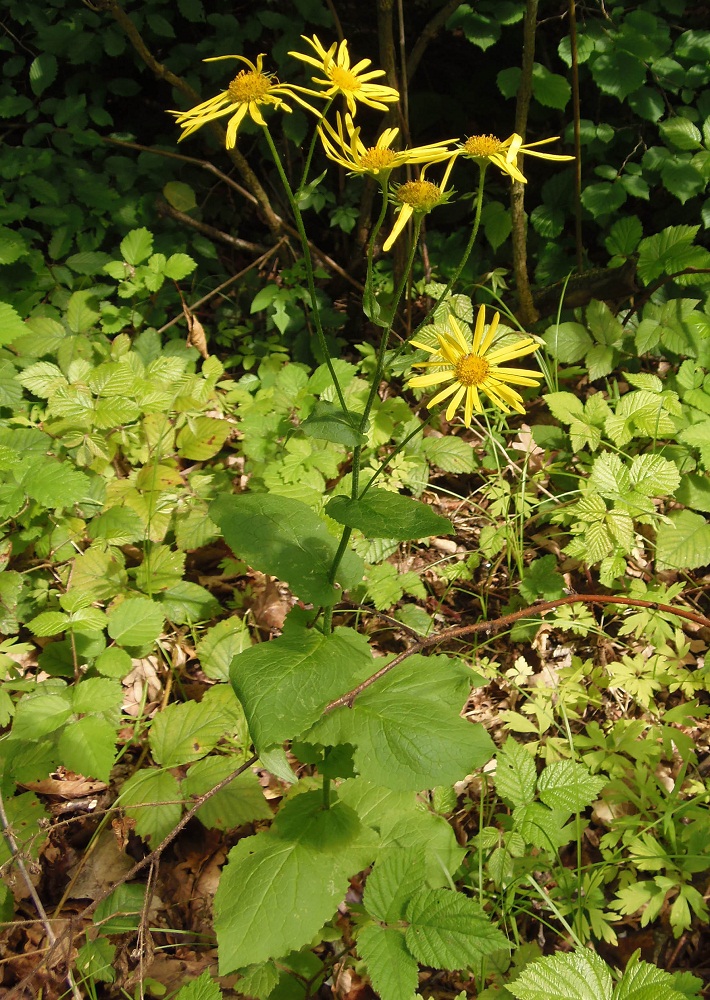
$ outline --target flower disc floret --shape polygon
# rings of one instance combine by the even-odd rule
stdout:
[[[351,115],[356,114],[356,103],[360,102],[378,110],[387,111],[387,104],[400,100],[397,89],[371,82],[386,75],[384,70],[373,70],[365,71],[371,64],[371,60],[364,59],[351,66],[347,40],[332,44],[327,50],[317,36],[310,37],[301,36],[315,54],[292,51],[290,55],[316,68],[322,76],[313,76],[311,81],[320,88],[319,96],[329,99],[339,95],[344,97]]]
[[[413,367],[434,370],[410,378],[408,385],[414,388],[426,388],[443,383],[449,383],[427,403],[428,409],[449,398],[445,417],[450,421],[463,400],[464,406],[464,423],[470,428],[473,411],[482,412],[481,394],[485,395],[493,404],[506,413],[513,411],[524,413],[522,396],[510,386],[537,386],[542,377],[542,373],[521,369],[504,367],[503,363],[535,352],[540,345],[531,337],[522,337],[516,342],[495,346],[500,314],[495,313],[489,326],[485,329],[485,306],[480,306],[472,341],[454,317],[448,317],[449,332],[437,335],[438,347],[418,341],[411,342],[414,347],[425,351],[432,357],[429,361],[416,363]]]
[[[434,183],[424,180],[404,182],[397,190],[395,194],[396,199],[406,205],[410,206],[414,211],[423,212],[429,212],[440,202],[442,193],[441,188]]]
[[[442,141],[432,144],[398,151],[391,148],[400,130],[396,128],[384,129],[374,146],[365,146],[361,139],[361,129],[355,126],[351,114],[345,114],[344,119],[338,112],[335,129],[324,119],[317,128],[327,156],[354,174],[368,174],[382,180],[387,178],[393,169],[407,164],[432,163],[451,157],[450,141]]]
[[[262,109],[269,106],[290,113],[292,109],[282,98],[292,99],[311,112],[316,113],[315,109],[301,97],[301,93],[319,96],[305,89],[280,83],[274,75],[263,72],[264,54],[259,54],[255,63],[241,56],[221,56],[204,60],[210,62],[226,59],[237,59],[248,67],[240,71],[223,92],[187,111],[171,111],[182,130],[180,141],[206,124],[226,115],[232,115],[227,124],[226,149],[234,148],[239,127],[247,115],[258,125],[265,127]]]
[[[470,136],[453,156],[461,155],[474,160],[482,167],[490,162],[498,166],[501,171],[520,183],[527,183],[518,163],[518,156],[526,153],[541,158],[556,161],[568,161],[574,159],[572,156],[540,152],[535,147],[556,141],[560,137],[552,137],[527,144],[523,143],[522,137],[515,132],[504,141],[491,134]]]

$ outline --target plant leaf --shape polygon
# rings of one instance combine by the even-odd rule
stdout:
[[[401,541],[452,533],[454,529],[449,520],[436,514],[429,506],[414,499],[383,489],[372,488],[356,501],[343,496],[333,497],[326,506],[326,512],[335,520],[349,527],[359,529],[367,538],[389,538]]]
[[[289,497],[266,494],[243,494],[236,496],[221,495],[209,507],[210,517],[221,529],[232,551],[254,568],[286,581],[297,596],[318,606],[331,606],[339,600],[343,591],[360,581],[363,571],[362,561],[351,551],[346,551],[336,577],[338,588],[332,586],[328,578],[339,540],[330,533],[324,521],[307,505]]]

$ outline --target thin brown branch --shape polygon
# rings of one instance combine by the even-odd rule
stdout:
[[[265,253],[263,245],[252,243],[232,235],[206,223],[202,222],[175,208],[161,198],[155,200],[158,213],[163,216],[168,216],[188,227],[194,229],[210,238],[227,244],[243,251],[256,254]]]
[[[208,791],[196,797],[191,807],[171,831],[152,852],[135,864],[130,870],[117,880],[86,907],[79,915],[77,919],[81,922],[91,916],[99,904],[110,895],[119,886],[131,880],[146,867],[153,865],[159,860],[166,849],[208,800],[228,785],[238,776],[252,766],[258,761],[258,755],[254,754],[246,762]]]
[[[423,28],[412,49],[406,63],[406,77],[410,82],[415,74],[428,46],[444,26],[446,22],[458,8],[462,4],[462,0],[447,0],[443,7],[435,14]]]
[[[58,941],[50,921],[29,874],[6,812],[3,797],[0,790],[0,824],[2,828],[2,833],[6,841],[16,866],[31,898],[43,927],[49,944],[49,949],[44,961],[56,949]],[[81,995],[76,985],[70,969],[68,969],[66,975],[66,981],[75,1000],[81,1000]],[[41,966],[31,974],[30,979],[34,976]]]
[[[105,6],[124,32],[140,57],[157,78],[165,81],[183,94],[194,104],[201,103],[201,97],[185,80],[175,74],[157,60],[146,44],[134,23],[116,0],[108,0]],[[281,222],[271,206],[267,193],[246,159],[236,148],[225,150],[258,203],[267,225],[274,235],[279,236],[282,229]],[[206,125],[224,147],[227,133],[217,122],[210,122]]]
[[[360,684],[344,695],[334,700],[325,707],[324,715],[339,707],[351,707],[358,696],[396,666],[410,656],[428,649],[445,641],[479,633],[496,633],[525,617],[536,617],[562,606],[580,603],[648,608],[676,616],[702,626],[710,627],[710,618],[696,612],[670,605],[638,599],[600,595],[580,595],[577,594],[546,602],[542,602],[491,620],[486,620],[469,625],[452,627],[418,641],[397,656]]]
[[[282,237],[275,245],[246,267],[188,306],[191,312],[195,311],[215,296],[222,292],[228,287],[238,281],[250,271],[261,266],[281,248],[286,241],[286,237]],[[179,322],[184,318],[181,312],[156,331],[159,335]]]

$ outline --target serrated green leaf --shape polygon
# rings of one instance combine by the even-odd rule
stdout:
[[[700,149],[702,145],[702,136],[698,128],[687,118],[678,116],[658,123],[659,131],[665,142],[669,143],[677,149],[687,151]]]
[[[348,889],[348,878],[371,863],[376,849],[376,836],[363,828],[355,813],[341,802],[336,802],[330,810],[323,810],[321,793],[305,792],[288,800],[282,808],[270,830],[242,840],[230,853],[215,898],[215,927],[217,934],[221,975],[226,975],[246,965],[282,956],[306,944],[332,915]],[[284,906],[284,900],[290,900],[292,905]]]
[[[33,792],[25,792],[8,798],[5,802],[5,810],[8,823],[23,858],[36,860],[47,841],[50,824],[48,815],[43,805]],[[0,838],[0,865],[4,865],[14,857],[5,837]]]
[[[137,513],[129,507],[123,506],[116,506],[93,518],[89,524],[88,532],[91,539],[101,539],[106,542],[118,546],[144,540],[145,530],[143,523]]]
[[[638,951],[631,958],[614,992],[614,1000],[683,1000],[683,994],[676,991],[674,977],[661,969],[648,963],[638,961]]]
[[[53,612],[42,612],[27,623],[27,627],[34,635],[43,636],[51,636],[66,631],[71,620],[69,615],[59,612]]]
[[[542,772],[538,780],[538,790],[542,801],[552,809],[569,812],[580,812],[593,802],[606,783],[606,779],[598,776],[592,776],[584,765],[570,760],[549,763]]]
[[[646,496],[657,497],[672,493],[678,488],[681,478],[675,463],[666,459],[659,455],[644,454],[635,456],[629,470],[631,487],[636,491]]]
[[[59,738],[58,751],[62,765],[76,773],[108,783],[110,779],[110,774],[116,759],[116,727],[104,719],[93,716],[88,716],[72,723],[64,728]]]
[[[205,971],[198,978],[187,984],[181,987],[174,1000],[222,1000],[223,996],[221,988],[212,978],[209,972]]]
[[[656,568],[660,570],[667,569],[693,569],[710,564],[710,524],[701,515],[688,510],[683,510],[670,513],[670,522],[659,524],[656,542]]]
[[[28,332],[28,328],[23,322],[20,316],[12,306],[0,301],[0,346],[4,346],[11,343]]]
[[[145,885],[129,884],[124,884],[117,887],[108,898],[102,901],[97,907],[93,916],[94,923],[101,927],[101,934],[122,934],[134,931],[139,925],[145,901],[146,889]]]
[[[297,628],[269,642],[250,647],[234,658],[230,673],[233,687],[243,706],[253,741],[259,751],[297,736],[319,719],[325,706],[373,673],[375,669],[367,639],[349,628],[338,628],[331,634],[323,634],[314,629]]]
[[[89,493],[89,478],[83,473],[75,469],[67,462],[61,462],[55,459],[44,458],[39,460],[31,460],[23,472],[20,481],[21,486],[29,497],[49,509],[57,509],[69,506],[79,501]]]
[[[156,602],[144,597],[138,597],[127,599],[108,613],[108,635],[122,646],[141,646],[156,640],[162,631],[164,623],[164,614],[162,608]]]
[[[457,437],[447,435],[442,437],[426,437],[423,442],[424,453],[431,464],[442,471],[452,473],[468,473],[473,472],[477,464],[475,451],[469,442]]]
[[[145,228],[141,228],[130,231],[120,244],[120,250],[124,261],[129,264],[134,266],[139,264],[148,258],[152,254],[153,240],[152,234]]]
[[[446,889],[422,891],[410,901],[405,912],[405,918],[409,923],[405,933],[406,946],[421,964],[452,971],[477,964],[483,957],[491,955],[498,951],[507,951],[509,946],[506,938],[493,924],[481,908],[475,901],[459,892]]]
[[[305,737],[307,741],[333,745],[351,742],[356,748],[354,758],[358,771],[365,779],[389,788],[420,790],[454,782],[489,759],[493,751],[492,742],[482,727],[472,726],[460,718],[457,707],[465,699],[470,681],[468,670],[447,657],[414,655],[361,694],[351,708],[338,708],[312,727]]]
[[[592,951],[583,950],[570,954],[560,954],[538,960],[526,966],[522,973],[513,981],[506,984],[507,989],[519,1000],[549,1000],[553,997],[557,1000],[611,1000],[613,985],[611,975],[605,962]]]
[[[116,947],[105,938],[100,936],[92,941],[88,941],[78,950],[76,958],[76,966],[82,975],[91,981],[111,983],[115,981],[116,973],[114,966]]]
[[[639,258],[636,271],[643,282],[648,284],[665,271],[670,272],[681,270],[684,265],[683,259],[699,230],[699,226],[691,226],[684,225],[667,227],[661,232],[642,240],[639,245]]]
[[[355,501],[343,496],[333,497],[326,505],[327,514],[340,523],[359,530],[368,538],[389,538],[401,541],[452,533],[454,529],[449,520],[436,514],[429,506],[414,499],[383,489],[372,488]]]
[[[305,504],[289,497],[266,494],[243,494],[236,496],[219,496],[209,507],[210,518],[221,528],[227,543],[235,554],[246,561],[254,568],[285,580],[296,594],[304,600],[320,606],[332,606],[348,588],[355,585],[362,578],[363,564],[352,551],[346,551],[337,574],[338,589],[329,584],[329,575],[339,540],[329,532],[324,521]]]
[[[167,260],[163,268],[163,273],[165,277],[175,281],[181,281],[195,270],[197,266],[196,261],[188,255],[183,253],[177,253],[171,255]]]
[[[35,741],[63,726],[73,713],[70,693],[64,689],[22,698],[17,704],[10,736],[11,740],[22,740]]]
[[[5,226],[0,226],[0,265],[4,265],[11,264],[27,254],[28,250],[28,246],[26,241],[21,234]]]
[[[426,881],[426,864],[423,852],[418,848],[404,848],[398,844],[380,852],[376,863],[368,878],[363,900],[366,910],[380,922],[392,924],[403,919],[406,906],[410,898],[419,892]]]
[[[233,720],[222,711],[219,706],[204,700],[200,703],[192,701],[180,704],[173,703],[167,706],[152,721],[149,741],[155,762],[166,767],[174,767],[194,761],[207,755],[233,726]]]
[[[710,482],[707,477],[692,473],[684,474],[679,486],[675,492],[675,498],[685,506],[697,511],[710,513]]]
[[[251,637],[248,629],[243,620],[235,615],[230,618],[224,619],[208,630],[197,645],[196,652],[203,671],[208,678],[220,681],[228,681],[230,664],[235,656],[251,647]]]
[[[567,392],[546,393],[543,397],[553,415],[559,420],[566,424],[570,424],[575,419],[582,420],[584,417],[584,405],[577,395]]]
[[[593,341],[585,328],[580,324],[571,321],[552,325],[545,333],[543,337],[548,350],[552,356],[562,363],[567,364],[572,364],[580,361],[593,346]]]
[[[247,770],[235,778],[223,789],[211,797],[195,814],[205,827],[224,830],[232,829],[259,819],[271,819],[273,814],[269,808],[258,780],[253,771]],[[201,795],[213,788],[240,765],[233,757],[207,757],[191,766],[181,785],[182,794],[187,797]]]
[[[232,425],[226,420],[204,416],[198,416],[190,419],[177,435],[177,442],[178,454],[193,461],[204,461],[215,456],[221,449],[232,430]]]
[[[561,75],[550,72],[546,67],[539,63],[535,63],[533,67],[532,86],[534,97],[542,106],[563,110],[567,105],[571,97],[571,86],[567,79]]]
[[[496,790],[501,797],[515,806],[528,804],[534,800],[537,775],[534,758],[527,750],[516,741],[509,737],[503,746],[498,752],[495,776]]]
[[[552,810],[536,801],[515,808],[513,813],[514,829],[522,835],[526,842],[546,852],[554,852],[571,841],[575,836],[575,822],[566,823],[569,818],[569,811]]]
[[[415,1000],[418,983],[418,967],[417,962],[408,951],[402,930],[371,924],[364,928],[357,937],[358,952],[365,965],[374,989],[381,1000]]]
[[[182,798],[179,785],[175,777],[167,771],[159,770],[155,768],[144,768],[134,773],[121,788],[120,803],[128,815],[136,822],[135,831],[139,836],[155,845],[161,842],[176,825],[182,814]]]
[[[185,563],[185,554],[176,550],[169,545],[159,544],[152,544],[146,553],[143,561],[136,571],[136,584],[138,588],[148,593],[154,593],[171,587],[182,580]]]

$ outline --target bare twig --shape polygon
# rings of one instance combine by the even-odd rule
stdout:
[[[444,6],[436,12],[422,30],[411,51],[406,63],[406,77],[410,82],[416,72],[427,47],[436,36],[454,12],[461,6],[462,0],[447,0]]]
[[[459,638],[481,632],[488,633],[496,633],[525,617],[536,617],[562,606],[580,603],[648,608],[676,616],[710,628],[710,618],[703,615],[670,605],[638,599],[600,595],[582,595],[576,594],[551,601],[539,603],[491,620],[486,620],[469,625],[451,627],[431,636],[419,640],[386,664],[375,673],[350,691],[328,704],[324,710],[324,715],[339,707],[351,707],[358,696],[396,666],[409,657],[448,640]]]
[[[577,34],[576,11],[576,5],[575,0],[569,0],[569,30],[571,62],[573,119],[575,163],[575,238],[577,269],[580,274],[584,268],[582,232],[581,173],[581,129]]]
[[[50,921],[32,881],[22,856],[22,852],[15,837],[5,809],[4,801],[0,790],[0,823],[2,827],[2,832],[17,867],[39,916],[49,944],[49,949],[44,959],[45,963],[50,955],[56,948],[58,941]],[[81,1000],[81,996],[70,969],[67,969],[66,980],[72,994],[76,1000]],[[25,980],[29,982],[41,967],[40,966]]]
[[[229,784],[242,773],[255,764],[258,760],[258,755],[254,754],[245,763],[202,795],[196,797],[191,807],[171,831],[151,853],[139,861],[126,873],[88,905],[79,915],[78,920],[82,920],[91,916],[99,904],[114,892],[117,887],[131,880],[146,867],[151,866],[158,862],[166,849],[206,802]]]

